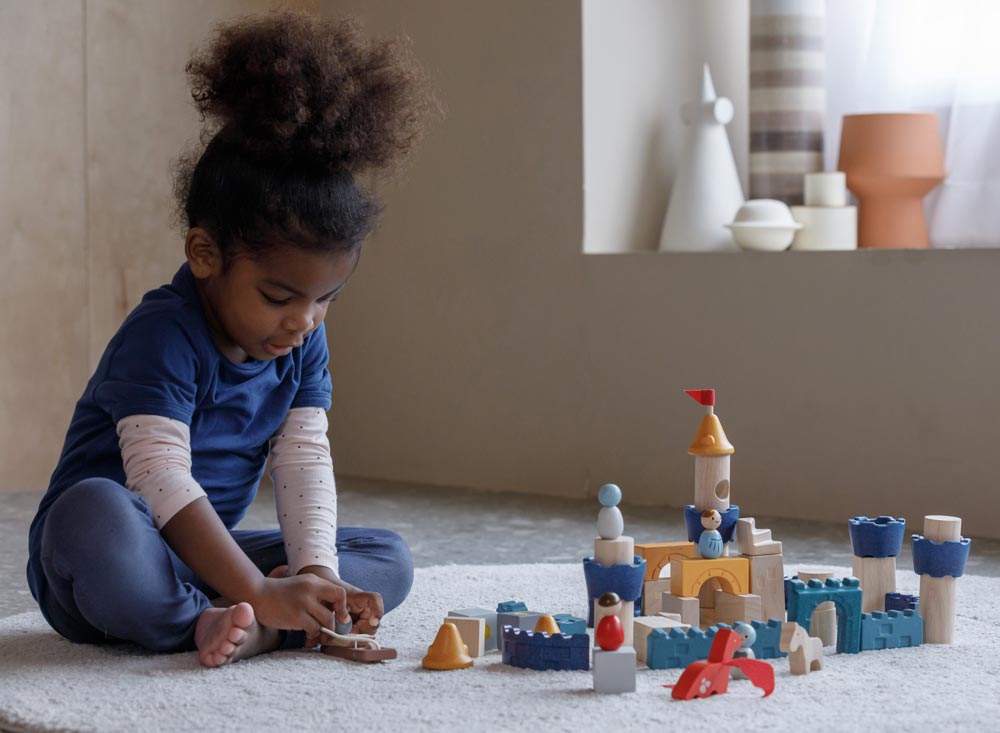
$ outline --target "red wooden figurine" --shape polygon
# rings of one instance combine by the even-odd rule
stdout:
[[[730,629],[719,629],[716,633],[707,659],[694,662],[687,667],[676,684],[663,687],[673,688],[672,697],[679,700],[687,700],[698,697],[708,697],[714,694],[723,694],[727,692],[731,666],[740,669],[756,687],[764,690],[764,697],[770,695],[774,688],[774,670],[770,664],[758,660],[741,658],[733,659],[733,654],[742,644],[742,636]]]

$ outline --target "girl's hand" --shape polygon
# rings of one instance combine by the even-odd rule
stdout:
[[[335,615],[345,619],[349,617],[346,588],[313,575],[304,575],[282,578],[273,574],[265,578],[258,591],[250,601],[257,620],[263,626],[287,630],[302,630],[310,637],[319,635],[321,626],[331,628],[335,623]]]
[[[384,610],[381,594],[362,590],[337,577],[330,569],[323,566],[309,566],[302,569],[298,574],[314,574],[343,588],[346,593],[346,605],[353,624],[352,633],[375,634],[379,627]],[[307,634],[306,648],[310,648],[320,643],[322,634],[317,633],[315,636]]]

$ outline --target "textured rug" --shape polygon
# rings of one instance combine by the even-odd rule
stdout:
[[[322,731],[329,730],[536,731],[683,730],[720,729],[753,731],[854,730],[928,730],[991,729],[1000,717],[1000,580],[970,576],[959,579],[956,644],[828,656],[825,669],[804,677],[790,677],[786,660],[775,660],[776,690],[767,700],[747,681],[733,681],[729,693],[706,700],[674,701],[662,684],[676,682],[681,670],[639,670],[636,693],[610,696],[592,693],[590,672],[535,672],[503,666],[496,653],[478,660],[472,669],[447,672],[424,671],[419,663],[446,612],[453,607],[493,607],[498,600],[521,599],[532,609],[581,614],[586,604],[581,565],[442,566],[417,570],[412,596],[403,607],[387,617],[380,639],[399,650],[399,660],[372,666],[342,662],[312,651],[289,651],[264,655],[213,671],[200,668],[194,654],[152,655],[130,647],[103,648],[71,644],[54,634],[36,612],[0,619],[0,729],[12,731]],[[917,578],[908,572],[899,572],[899,591],[916,592]]]

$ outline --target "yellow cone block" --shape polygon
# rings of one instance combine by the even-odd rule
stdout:
[[[558,625],[553,616],[547,614],[543,614],[539,618],[533,631],[535,633],[542,632],[550,635],[562,633]]]
[[[457,625],[445,621],[441,626],[434,641],[429,648],[427,655],[421,660],[424,668],[436,670],[447,670],[468,668],[473,665],[473,660],[469,654],[467,645],[463,643]]]

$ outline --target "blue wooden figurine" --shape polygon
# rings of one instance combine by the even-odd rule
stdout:
[[[700,553],[703,558],[710,559],[719,558],[722,554],[724,545],[721,534],[718,530],[722,520],[721,515],[717,510],[709,509],[702,513],[701,524],[704,529],[700,536],[698,543]]]

